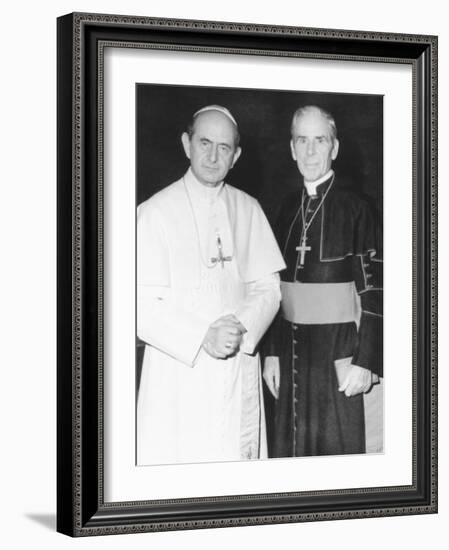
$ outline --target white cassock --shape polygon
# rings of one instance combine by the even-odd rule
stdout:
[[[190,169],[183,178],[158,193],[139,206],[137,218],[137,251],[138,264],[137,287],[137,334],[146,344],[138,397],[137,420],[137,464],[142,465],[266,458],[266,439],[259,356],[254,349],[274,318],[280,303],[279,278],[277,272],[285,266],[270,227],[258,202],[247,194],[227,184],[214,188],[209,188],[198,182]],[[220,317],[233,313],[247,329],[238,353],[224,360],[214,359],[202,349],[202,342],[210,324]],[[218,236],[225,262],[211,260],[219,257]]]

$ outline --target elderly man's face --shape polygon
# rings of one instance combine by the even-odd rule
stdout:
[[[292,156],[305,180],[312,182],[317,180],[324,175],[330,170],[333,160],[337,158],[339,144],[337,140],[332,141],[328,122],[324,116],[317,111],[310,111],[297,119],[293,129],[291,142],[290,143]]]
[[[208,111],[198,115],[195,121],[193,134],[190,139],[187,133],[182,134],[182,141],[186,155],[190,160],[192,170],[197,179],[205,185],[214,187],[222,182],[239,157],[242,150],[235,145],[235,127],[229,118],[222,113],[215,111]]]

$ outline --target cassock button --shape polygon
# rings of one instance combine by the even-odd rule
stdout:
[[[294,354],[293,357],[294,359],[298,359],[298,355]]]
[[[372,276],[372,274],[370,273],[366,273],[366,277],[369,278],[373,277]]]
[[[365,268],[370,266],[371,265],[367,263],[363,263],[363,267],[365,267]]]
[[[297,345],[296,344],[298,343],[297,340],[293,339],[293,344]]]
[[[369,284],[367,284],[366,287],[368,289],[372,289],[373,287],[373,285]]]

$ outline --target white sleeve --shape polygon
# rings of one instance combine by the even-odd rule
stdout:
[[[253,354],[257,345],[272,322],[279,308],[281,298],[280,287],[280,278],[278,273],[274,273],[259,280],[247,284],[247,295],[244,301],[234,314],[236,316],[247,331],[244,336],[240,348],[244,353]]]
[[[140,339],[189,366],[193,366],[210,323],[193,313],[185,311],[174,304],[170,296],[170,288],[164,287],[138,285],[137,310],[137,334]]]
[[[202,342],[210,323],[206,321],[196,313],[184,311],[171,299],[170,278],[170,264],[169,249],[166,235],[164,231],[164,220],[157,208],[150,202],[144,204],[138,209],[137,224],[137,333],[138,337],[148,344],[155,347],[187,365],[192,366],[201,347]]]

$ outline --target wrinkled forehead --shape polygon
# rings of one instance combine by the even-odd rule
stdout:
[[[296,137],[300,136],[311,137],[317,137],[322,136],[331,137],[332,133],[330,123],[326,117],[317,111],[311,111],[303,114],[296,118],[293,125],[293,135]]]

